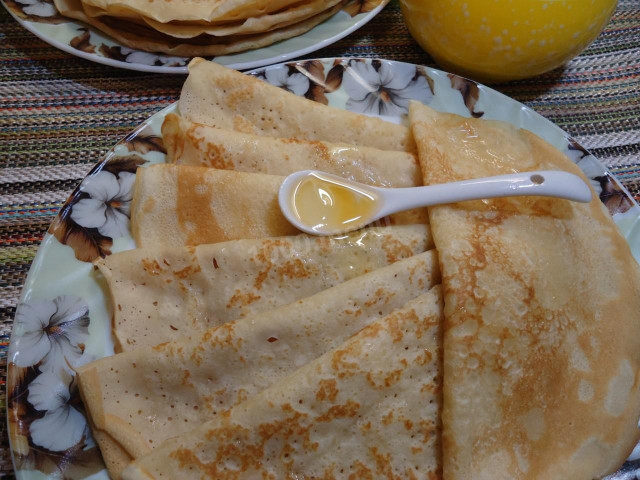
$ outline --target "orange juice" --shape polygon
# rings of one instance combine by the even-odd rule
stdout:
[[[406,24],[413,37],[444,69],[484,81],[501,81],[529,77],[554,69],[580,53],[600,32],[615,10],[616,0],[400,0]]]

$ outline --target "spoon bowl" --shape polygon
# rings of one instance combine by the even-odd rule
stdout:
[[[588,203],[592,198],[592,192],[589,186],[577,175],[562,171],[535,171],[481,178],[428,186],[404,188],[389,188],[375,187],[350,181],[336,175],[313,170],[305,170],[288,175],[280,186],[278,197],[280,209],[289,222],[303,232],[316,235],[332,235],[356,230],[391,214],[416,208],[471,200],[518,196],[546,196]]]

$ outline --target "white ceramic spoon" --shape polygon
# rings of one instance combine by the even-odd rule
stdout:
[[[459,202],[469,200],[516,196],[543,196],[560,198],[581,202],[589,202],[592,198],[592,191],[581,178],[571,173],[560,171],[536,171],[482,178],[429,186],[406,188],[386,188],[374,187],[346,180],[338,176],[314,170],[307,170],[294,173],[286,177],[280,187],[278,198],[281,211],[290,223],[303,232],[318,235],[331,235],[355,230],[386,216],[398,212],[421,207]],[[347,194],[352,196],[349,206],[349,218],[345,218],[342,223],[323,221],[309,221],[309,212],[317,217],[319,212],[326,212],[330,209],[344,209],[345,205],[337,205],[336,198],[332,199],[328,189],[318,190],[322,185],[343,190],[348,190]],[[321,194],[306,196],[304,204],[300,203],[301,191],[300,186],[313,180],[315,190]],[[361,200],[365,200],[363,211],[354,213],[354,207]]]

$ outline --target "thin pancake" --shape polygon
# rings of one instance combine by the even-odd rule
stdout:
[[[160,23],[145,16],[141,18],[151,27],[157,31],[176,38],[192,38],[201,35],[222,36],[256,34],[283,28],[301,22],[329,9],[342,2],[340,0],[314,0],[295,5],[290,8],[257,17],[251,17],[235,25],[188,25],[168,23]]]
[[[297,0],[186,0],[180,3],[169,0],[155,0],[151,2],[147,0],[83,0],[83,3],[111,12],[115,16],[122,10],[132,11],[163,23],[171,21],[202,21],[207,23],[236,21],[271,13],[289,7],[297,2]]]
[[[415,155],[405,152],[388,151],[352,145],[259,136],[215,128],[191,122],[172,113],[165,117],[162,129],[164,144],[167,150],[167,162],[185,165],[207,166],[222,169],[280,175],[287,175],[299,170],[316,169],[339,175],[346,178],[366,184],[391,187],[409,187],[422,185],[421,173]]]
[[[127,351],[140,346],[154,345],[255,313],[272,309],[318,292],[360,275],[431,248],[432,244],[427,226],[413,225],[362,230],[336,238],[305,236],[244,240],[193,247],[165,247],[131,250],[109,256],[96,262],[108,284],[114,308],[113,331],[118,351]]]
[[[303,21],[268,32],[244,35],[232,35],[225,37],[216,37],[208,35],[202,35],[197,37],[178,39],[158,32],[150,27],[128,19],[107,16],[93,17],[86,14],[80,0],[54,0],[55,6],[62,15],[87,23],[110,36],[119,43],[130,48],[179,56],[219,56],[264,47],[283,40],[303,34],[339,11],[346,0]]]
[[[233,409],[222,418],[213,419],[192,431],[169,440],[148,455],[132,463],[123,473],[124,480],[179,478],[185,480],[206,478],[348,478],[438,478],[440,473],[439,416],[441,375],[440,354],[440,328],[442,309],[439,286],[419,297],[404,307],[368,326],[343,344]]]
[[[277,193],[283,178],[269,175],[221,170],[199,167],[160,164],[138,169],[131,210],[131,231],[139,247],[195,245],[238,239],[252,239],[295,234],[299,232],[283,217],[278,204]],[[399,213],[390,217],[391,224],[406,224],[427,223],[426,211],[422,209]]]
[[[112,478],[116,478],[124,466],[111,459],[114,448],[105,449],[105,445],[120,446],[130,458],[138,458],[168,438],[188,431],[229,409],[244,399],[261,391],[296,369],[340,344],[364,327],[405,304],[430,288],[440,280],[436,252],[431,250],[361,276],[302,300],[274,310],[232,322],[215,329],[161,346],[142,348],[96,361],[79,370],[80,390],[86,407],[95,425],[93,430],[105,457]]]
[[[526,197],[468,202],[430,208],[431,225],[442,268],[445,299],[444,360],[444,473],[446,479],[597,479],[619,467],[638,440],[640,408],[640,310],[640,271],[626,242],[596,195],[589,204],[537,197]],[[427,185],[530,170],[564,170],[585,177],[568,158],[532,133],[502,123],[441,114],[414,102],[409,111]]]
[[[386,150],[415,152],[415,145],[407,127],[386,122],[382,120],[323,105],[293,94],[255,78],[201,59],[193,59],[189,65],[189,75],[183,87],[179,103],[180,114],[189,121],[258,135],[360,145]]]

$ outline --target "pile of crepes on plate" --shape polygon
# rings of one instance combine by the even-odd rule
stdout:
[[[637,441],[640,410],[640,271],[628,246],[597,196],[588,204],[538,197],[514,197],[446,205],[394,215],[386,223],[332,238],[298,234],[280,213],[276,198],[282,175],[301,169],[319,169],[374,185],[406,187],[523,171],[558,169],[584,176],[568,158],[534,134],[504,123],[443,114],[414,101],[410,106],[410,128],[326,106],[201,59],[193,60],[179,103],[180,115],[168,114],[162,128],[169,162],[138,169],[131,214],[137,249],[112,255],[95,263],[108,282],[114,307],[113,332],[119,353],[79,368],[79,388],[112,479],[262,479],[594,479],[618,469]]]
[[[54,0],[57,10],[64,16],[79,20],[107,34],[123,45],[135,49],[181,56],[220,56],[265,47],[279,41],[301,35],[332,16],[342,9],[351,14],[371,10],[389,0],[374,0],[365,2],[354,0],[217,0],[210,1],[188,0]]]

